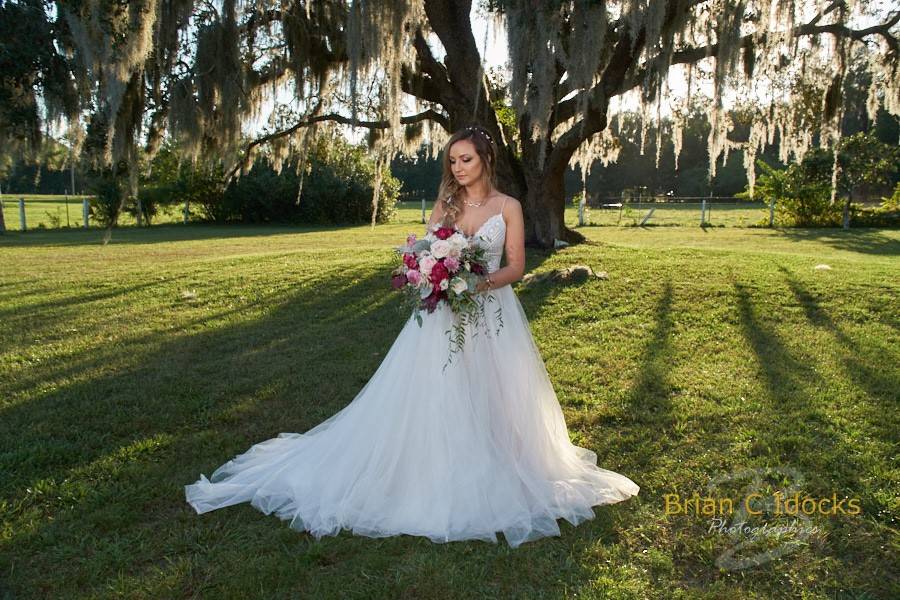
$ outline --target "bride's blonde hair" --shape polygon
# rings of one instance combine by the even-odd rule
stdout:
[[[449,157],[449,151],[453,144],[461,140],[470,140],[482,162],[483,168],[481,178],[487,181],[491,189],[496,189],[496,146],[490,133],[483,126],[475,125],[460,129],[452,135],[444,146],[442,162],[442,178],[437,197],[435,202],[443,202],[443,216],[441,224],[445,226],[453,226],[462,210],[462,200],[459,193],[464,186],[459,183],[451,171]]]

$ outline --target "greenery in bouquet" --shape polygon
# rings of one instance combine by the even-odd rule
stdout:
[[[429,230],[421,240],[414,234],[408,235],[405,245],[395,248],[402,263],[392,271],[392,286],[400,292],[403,298],[402,309],[411,310],[419,326],[422,326],[422,311],[432,313],[442,301],[449,306],[455,317],[453,327],[444,332],[450,337],[450,351],[444,370],[452,361],[452,355],[463,349],[466,339],[465,332],[466,326],[471,324],[474,337],[480,324],[487,324],[485,303],[494,301],[493,294],[483,294],[475,291],[479,280],[487,273],[483,247],[476,241],[471,243],[463,233],[455,228],[440,226]],[[502,328],[502,312],[498,306],[496,314]]]

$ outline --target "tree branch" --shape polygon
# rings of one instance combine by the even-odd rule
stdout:
[[[816,25],[823,16],[840,4],[835,2],[809,22],[794,28],[793,37],[819,35],[825,33],[848,37],[856,41],[863,41],[866,37],[877,34],[883,36],[895,54],[900,54],[900,48],[897,40],[890,32],[890,28],[900,22],[900,11],[895,12],[888,20],[881,24],[858,30],[851,29],[840,23],[821,25]],[[719,42],[704,46],[683,49],[673,53],[669,64],[684,64],[696,62],[710,56],[717,54],[719,47]],[[639,85],[650,71],[658,66],[664,56],[660,54],[646,62],[629,80],[625,81],[617,93],[621,93]],[[757,37],[753,34],[749,34],[739,39],[737,44],[746,47],[761,40],[765,40],[766,34],[764,33]]]
[[[248,156],[252,149],[265,144],[279,138],[293,134],[301,128],[323,121],[332,121],[349,125],[354,125],[352,118],[336,113],[329,113],[318,115],[314,115],[298,122],[286,129],[271,133],[251,141],[244,149],[244,155]],[[401,124],[411,124],[426,120],[431,120],[436,122],[446,129],[450,127],[446,117],[431,108],[418,114],[400,117]],[[355,125],[375,129],[386,129],[390,127],[390,122],[386,120],[376,121],[362,121],[356,120]],[[229,181],[240,168],[242,161],[238,161],[229,171],[225,180]]]
[[[890,33],[890,29],[900,21],[900,11],[896,11],[883,23],[859,30],[853,30],[842,24],[834,24],[818,25],[822,18],[844,4],[842,0],[835,0],[807,23],[794,28],[794,37],[817,35],[828,33],[838,36],[846,36],[856,41],[861,41],[872,35],[879,35],[883,37],[895,55],[900,55],[900,47],[896,38]],[[608,98],[621,94],[640,85],[653,69],[658,69],[666,56],[664,52],[647,61],[628,78],[622,80],[618,86],[604,90]],[[716,54],[720,48],[717,42],[705,46],[686,48],[673,52],[668,65],[694,63]],[[569,99],[560,103],[555,111],[555,125],[573,117],[579,103],[587,93],[593,102],[597,102],[603,81],[590,90],[585,90]],[[746,47],[765,39],[766,33],[759,35],[749,34],[736,41],[742,47]]]
[[[417,28],[413,43],[417,54],[420,69],[420,73],[403,73],[402,81],[404,85],[404,91],[430,101],[437,102],[446,105],[454,100],[458,100],[458,94],[450,82],[446,68],[435,59],[421,29]],[[418,88],[422,90],[423,94],[417,93]]]

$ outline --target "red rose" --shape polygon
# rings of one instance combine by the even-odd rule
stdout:
[[[429,313],[433,312],[436,308],[438,303],[442,296],[442,291],[437,288],[435,288],[432,293],[423,300],[424,306]]]
[[[438,286],[442,280],[447,279],[450,273],[441,260],[433,266],[431,270],[430,281],[436,286]]]
[[[403,256],[403,261],[405,265],[410,269],[418,269],[418,264],[414,255],[406,252]]]
[[[444,240],[450,237],[454,234],[454,230],[449,227],[439,227],[435,232],[435,236],[439,239]]]
[[[471,272],[478,275],[483,275],[484,271],[483,267],[479,264],[474,262],[470,264],[470,268]]]
[[[395,289],[399,289],[403,287],[407,282],[407,278],[404,274],[400,274],[392,276],[392,287]]]

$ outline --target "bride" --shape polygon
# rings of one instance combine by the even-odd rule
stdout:
[[[476,289],[493,304],[476,331],[466,329],[466,342],[446,370],[442,370],[448,353],[448,333],[456,315],[443,302],[431,313],[423,312],[421,327],[411,315],[374,374],[347,406],[305,433],[284,433],[256,445],[185,488],[187,501],[199,514],[246,501],[264,513],[289,521],[290,526],[316,536],[337,535],[343,527],[358,535],[381,537],[403,534],[425,536],[435,542],[474,539],[496,542],[500,531],[512,548],[541,537],[560,535],[559,517],[575,525],[594,517],[593,506],[619,502],[637,494],[640,487],[621,474],[598,467],[596,453],[571,443],[561,408],[529,328],[527,317],[510,284],[521,279],[524,269],[524,222],[520,202],[494,189],[495,146],[486,129],[470,126],[453,135],[444,148],[441,190],[428,224],[428,232],[440,225],[456,226],[471,242],[483,245],[489,268]],[[505,249],[507,265],[499,267]]]

